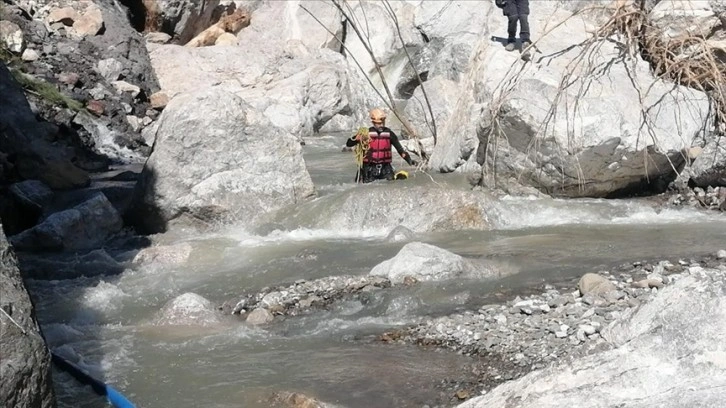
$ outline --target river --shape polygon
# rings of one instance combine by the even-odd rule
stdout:
[[[28,281],[37,309],[37,314],[51,349],[78,360],[82,367],[122,391],[140,408],[189,407],[270,407],[269,396],[277,391],[296,391],[345,407],[419,407],[439,401],[443,382],[473,379],[471,358],[454,353],[376,342],[377,333],[489,302],[497,295],[516,293],[549,282],[563,282],[589,272],[636,260],[695,256],[716,252],[726,241],[726,216],[690,209],[655,209],[644,200],[566,200],[508,197],[497,200],[492,211],[495,228],[485,231],[447,231],[419,234],[415,238],[470,258],[484,258],[518,273],[496,282],[463,281],[425,284],[374,292],[366,302],[341,302],[329,310],[277,321],[267,327],[251,327],[232,316],[219,328],[165,328],[148,325],[157,311],[169,300],[186,292],[195,292],[218,305],[248,291],[297,280],[347,274],[364,274],[379,263],[395,255],[406,242],[392,243],[382,240],[393,229],[339,226],[320,221],[325,208],[299,206],[294,217],[277,219],[280,228],[254,232],[233,226],[205,235],[178,232],[158,238],[161,242],[190,242],[194,248],[191,259],[181,266],[149,265],[113,276],[57,281]],[[378,189],[383,196],[393,189],[437,183],[456,189],[469,189],[464,176],[416,173],[410,180],[357,186],[352,181],[355,170],[351,153],[340,152],[345,135],[326,135],[309,138],[304,149],[306,162],[322,202],[334,205],[340,201],[323,199],[342,195],[354,188]],[[53,371],[60,407],[92,407],[107,406],[86,387],[80,387],[68,374]]]

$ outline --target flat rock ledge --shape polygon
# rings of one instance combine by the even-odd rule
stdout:
[[[627,314],[629,310],[649,301],[662,287],[703,268],[726,270],[726,251],[719,251],[717,256],[695,260],[661,261],[656,263],[640,262],[624,265],[612,271],[599,271],[596,276],[604,278],[613,285],[614,290],[604,294],[582,293],[577,288],[584,279],[563,284],[559,288],[547,284],[541,293],[515,298],[504,303],[484,305],[477,310],[432,319],[418,325],[387,332],[378,337],[380,341],[398,344],[415,344],[426,347],[451,350],[478,358],[479,364],[473,369],[478,379],[477,383],[452,381],[446,386],[450,399],[446,405],[462,401],[487,392],[503,382],[518,378],[534,370],[546,367],[552,363],[572,360],[612,347],[600,335],[601,331]]]
[[[245,295],[240,299],[227,302],[222,306],[222,310],[226,313],[245,315],[259,309],[265,309],[273,315],[296,316],[315,309],[324,309],[333,303],[345,298],[350,298],[354,299],[362,294],[392,286],[390,280],[386,278],[373,276],[343,276],[328,277],[310,281],[300,279],[292,284],[264,288],[258,292]]]

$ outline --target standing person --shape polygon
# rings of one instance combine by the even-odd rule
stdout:
[[[399,142],[398,138],[392,130],[385,126],[386,115],[383,110],[377,108],[370,111],[370,118],[373,126],[368,128],[368,132],[358,133],[346,141],[346,146],[353,147],[360,144],[362,151],[362,162],[356,176],[356,182],[368,183],[378,179],[394,180],[394,171],[392,165],[392,155],[391,148],[395,147],[399,155],[410,165],[417,165],[416,161],[412,159]]]
[[[523,52],[526,52],[528,47],[531,45],[530,30],[528,19],[529,13],[529,0],[506,0],[506,4],[504,4],[503,11],[504,15],[508,17],[508,39],[505,48],[508,51],[513,51],[516,47],[517,22],[519,24],[519,33]]]

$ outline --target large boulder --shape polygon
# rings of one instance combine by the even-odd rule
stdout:
[[[7,241],[0,225],[0,295],[0,346],[2,353],[0,360],[0,402],[6,407],[55,407],[55,398],[52,386],[50,356],[36,319],[33,305],[23,283],[14,253]]]
[[[99,193],[88,200],[72,208],[54,213],[37,225],[11,237],[10,242],[17,248],[23,250],[72,250],[97,248],[114,234],[120,231],[122,224],[121,218],[116,210],[103,193]]]
[[[675,173],[684,163],[682,150],[692,144],[710,124],[708,99],[704,93],[654,78],[647,63],[638,55],[624,55],[618,45],[605,39],[595,42],[589,50],[582,48],[592,36],[585,30],[596,25],[596,21],[585,13],[575,15],[548,2],[535,2],[531,4],[533,27],[549,25],[553,27],[538,39],[537,48],[545,57],[536,54],[532,62],[524,63],[517,53],[507,53],[500,43],[491,41],[488,35],[480,40],[471,71],[461,85],[461,97],[449,122],[443,128],[431,161],[433,167],[442,171],[452,171],[470,162],[487,163],[486,172],[491,173],[493,164],[499,177],[513,176],[550,194],[572,196],[610,196],[620,194],[658,180],[675,178]]]
[[[509,407],[513,408],[522,407],[535,408],[573,406],[613,407],[617,406],[674,408],[687,406],[720,407],[726,399],[726,355],[723,345],[726,338],[726,276],[723,270],[691,268],[691,276],[685,276],[661,291],[653,299],[622,320],[602,332],[603,337],[617,348],[611,350],[533,372],[517,380],[503,384],[485,395],[461,404],[459,408]]]
[[[162,114],[154,148],[142,172],[135,201],[134,222],[147,231],[165,231],[173,221],[191,220],[205,223],[226,222],[248,223],[259,220],[261,215],[287,205],[297,203],[313,194],[314,188],[303,159],[301,148],[292,135],[272,125],[268,119],[239,97],[217,87],[180,95],[173,99]]]
[[[396,256],[377,265],[370,271],[370,275],[384,277],[390,280],[392,284],[401,284],[411,277],[417,281],[437,281],[458,278],[470,278],[499,277],[499,272],[475,263],[456,254],[429,244],[418,242],[412,242],[404,246]]]
[[[303,51],[300,55],[293,49],[271,49],[263,46],[264,42],[253,41],[257,46],[234,47],[218,46],[191,48],[172,45],[150,45],[150,55],[163,90],[170,96],[185,92],[200,90],[214,86],[219,86],[239,96],[265,114],[276,126],[281,127],[301,139],[312,134],[337,114],[350,111],[349,90],[345,64],[342,56],[334,51],[323,49],[311,52]]]

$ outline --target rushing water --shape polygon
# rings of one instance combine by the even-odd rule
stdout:
[[[185,292],[195,292],[218,304],[246,292],[277,284],[343,274],[365,274],[375,265],[395,255],[404,243],[388,243],[381,239],[390,231],[309,227],[255,234],[236,227],[205,236],[166,236],[166,241],[188,241],[195,247],[190,260],[182,266],[151,265],[111,277],[29,282],[39,318],[51,348],[78,361],[82,367],[124,392],[140,407],[268,407],[270,394],[280,391],[296,391],[347,407],[417,407],[438,400],[441,380],[467,380],[470,376],[470,359],[453,353],[426,351],[413,346],[379,344],[374,336],[390,328],[416,323],[429,316],[445,314],[486,303],[496,291],[514,291],[548,282],[567,280],[587,272],[634,260],[707,254],[723,248],[726,241],[726,218],[716,213],[708,214],[690,209],[657,211],[640,201],[570,200],[508,198],[497,201],[491,211],[498,227],[490,231],[463,231],[420,234],[415,238],[472,258],[483,258],[519,273],[497,282],[448,282],[374,292],[365,303],[349,301],[335,305],[331,310],[283,320],[265,328],[250,327],[231,315],[220,328],[162,328],[149,325],[155,313],[169,300]],[[304,154],[320,196],[340,194],[357,186],[351,182],[355,171],[350,153],[340,152],[344,136],[329,135],[309,139]],[[55,379],[61,407],[87,407],[106,406],[88,388],[80,387],[67,374],[55,372]],[[407,184],[445,183],[452,188],[469,188],[461,175],[415,175]],[[379,186],[382,194],[400,185],[396,182]]]

